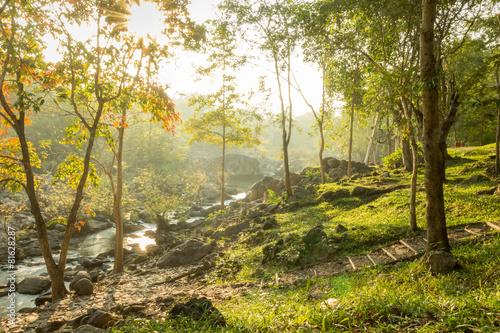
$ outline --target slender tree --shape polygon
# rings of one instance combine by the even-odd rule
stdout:
[[[210,143],[215,143],[222,147],[220,180],[221,194],[220,202],[221,210],[224,210],[225,190],[225,162],[227,146],[245,146],[250,147],[256,145],[259,141],[252,131],[251,120],[257,121],[259,117],[250,117],[252,112],[248,112],[248,104],[245,100],[243,95],[237,92],[236,78],[233,73],[244,64],[244,58],[240,57],[235,54],[237,43],[234,29],[227,20],[211,21],[211,38],[208,42],[210,51],[208,61],[212,64],[207,68],[199,68],[199,72],[204,75],[215,77],[219,88],[216,92],[204,95],[197,95],[192,97],[189,103],[195,106],[195,115],[186,122],[185,130],[189,133],[193,134],[188,143],[204,141]]]

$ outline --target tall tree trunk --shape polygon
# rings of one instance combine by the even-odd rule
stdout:
[[[348,168],[347,173],[348,171],[348,177],[351,177],[352,155],[353,134],[354,111],[355,107],[355,97],[354,92],[352,98],[352,103],[350,117],[350,130],[349,141],[348,160]]]
[[[118,131],[117,172],[116,188],[114,192],[113,211],[113,216],[115,223],[116,230],[115,231],[114,266],[113,271],[117,273],[122,272],[124,268],[123,237],[124,233],[123,226],[123,221],[121,211],[121,206],[123,194],[123,152],[124,138],[125,124],[127,117],[127,111],[126,107],[123,107],[122,112],[122,124]],[[112,168],[110,171],[110,175],[112,175]]]
[[[364,161],[364,164],[368,164],[370,156],[372,152],[374,142],[376,133],[377,127],[379,121],[380,115],[380,113],[379,112],[376,116],[376,117],[374,125],[371,136],[370,137],[368,145],[367,150]]]
[[[222,153],[221,174],[221,211],[224,210],[225,188],[225,165],[226,145],[226,131],[225,118],[225,114],[224,117],[223,131],[222,138],[223,139],[222,146]]]
[[[500,175],[500,104],[497,108],[497,124],[496,135],[495,164],[495,171],[497,176]],[[497,69],[495,74],[497,89],[498,98],[500,99],[500,87],[499,70]],[[500,13],[498,17],[498,18],[500,22]]]
[[[438,90],[438,76],[436,63],[436,59],[434,53],[434,26],[436,15],[437,0],[423,0],[422,15],[422,26],[420,39],[421,77],[423,84],[422,98],[423,104],[423,129],[425,168],[426,208],[427,244],[427,253],[436,250],[440,250],[450,252],[450,247],[447,232],[444,204],[443,181],[442,176],[444,172],[443,168],[444,164],[443,156],[439,146],[439,122],[438,101],[439,97]]]

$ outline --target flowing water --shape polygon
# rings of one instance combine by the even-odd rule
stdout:
[[[81,257],[94,257],[101,253],[105,252],[114,248],[115,228],[108,228],[97,233],[89,235],[81,242],[72,242],[68,254],[68,261],[67,268],[76,266],[71,262]],[[38,276],[47,272],[44,261],[41,257],[35,257],[23,261],[16,266],[17,269],[15,273],[17,283],[23,278],[30,276]],[[143,229],[127,235],[124,239],[124,247],[130,247],[137,243],[141,250],[145,250],[148,245],[155,244],[155,240],[144,235],[149,230],[156,231],[156,225],[154,224],[138,221],[143,227]],[[22,308],[35,306],[34,300],[39,295],[28,295],[16,293],[15,298],[17,311]],[[6,317],[9,312],[8,306],[11,299],[6,296],[0,298],[0,318]],[[0,267],[0,285],[6,284],[10,274],[5,267]],[[240,193],[225,201],[226,205],[233,201],[244,198],[246,194]],[[201,218],[190,218],[185,222],[189,223]],[[69,281],[66,286],[69,288]],[[173,223],[178,222],[174,220]]]

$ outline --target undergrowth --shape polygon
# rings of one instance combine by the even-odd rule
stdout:
[[[488,238],[475,238],[453,248],[453,254],[459,261],[462,268],[447,275],[431,275],[421,260],[378,267],[328,278],[310,278],[298,286],[270,283],[275,275],[292,269],[278,260],[263,263],[263,247],[282,243],[288,251],[294,248],[306,256],[294,269],[307,263],[307,253],[300,246],[302,238],[308,230],[321,225],[327,236],[322,261],[369,252],[395,241],[413,235],[409,228],[409,188],[404,188],[379,196],[366,198],[354,197],[340,198],[332,202],[326,202],[275,215],[280,228],[253,234],[243,234],[237,243],[228,244],[224,255],[219,258],[219,266],[226,270],[206,277],[205,283],[226,283],[247,281],[262,282],[249,292],[225,301],[213,300],[216,307],[222,312],[228,323],[228,327],[214,327],[207,323],[194,322],[189,319],[158,319],[153,321],[128,319],[125,325],[114,332],[500,332],[500,238],[497,234]],[[493,145],[475,149],[450,151],[455,158],[447,162],[446,180],[444,187],[447,224],[451,226],[498,220],[500,209],[500,201],[496,195],[477,195],[478,191],[498,186],[498,180],[487,174],[488,155],[492,153]],[[318,196],[327,191],[352,190],[357,186],[379,188],[409,183],[411,174],[400,170],[390,170],[390,177],[374,176],[360,177],[318,186]],[[423,186],[423,167],[419,169],[417,199],[417,220],[419,228],[425,230],[425,192]],[[474,175],[487,175],[478,182],[468,182]],[[321,297],[311,297],[311,292],[320,292]],[[339,231],[339,224],[346,228]]]

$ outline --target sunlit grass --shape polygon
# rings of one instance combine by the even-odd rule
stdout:
[[[302,238],[309,229],[321,224],[328,237],[324,261],[368,252],[395,241],[413,235],[409,227],[409,206],[410,188],[395,191],[371,199],[352,197],[342,198],[330,203],[325,202],[276,215],[280,228],[242,235],[238,243],[227,242],[225,254],[218,259],[221,266],[227,268],[224,274],[209,276],[207,281],[223,284],[234,282],[255,281],[256,288],[227,300],[214,302],[215,306],[222,312],[228,324],[227,328],[213,327],[206,323],[196,323],[188,319],[146,321],[136,322],[119,332],[173,331],[178,332],[421,332],[500,332],[500,237],[475,238],[453,248],[453,255],[458,258],[462,268],[447,275],[430,275],[422,260],[399,263],[393,266],[381,266],[363,271],[343,274],[327,278],[310,278],[297,285],[275,285],[275,273],[282,274],[301,267],[288,268],[278,261],[262,264],[263,247],[288,237],[294,239],[287,247],[300,246]],[[477,150],[457,151],[465,159],[447,160],[447,181],[444,187],[447,222],[449,226],[499,220],[500,202],[497,196],[477,195],[477,191],[488,189],[499,184],[493,179],[473,184],[464,184],[472,175],[484,174],[492,147],[483,147]],[[376,175],[357,179],[352,184],[347,181],[320,186],[319,193],[344,189],[353,190],[355,186],[374,187],[385,181]],[[423,186],[424,168],[419,169],[417,200],[417,212],[418,226],[424,231],[426,200]],[[403,172],[391,172],[390,185],[409,184],[411,174]],[[307,295],[312,292],[323,292],[324,297],[312,298]],[[337,232],[336,228],[340,223],[348,229],[344,232]],[[232,273],[233,262],[240,264]],[[323,302],[330,298],[329,306]]]

